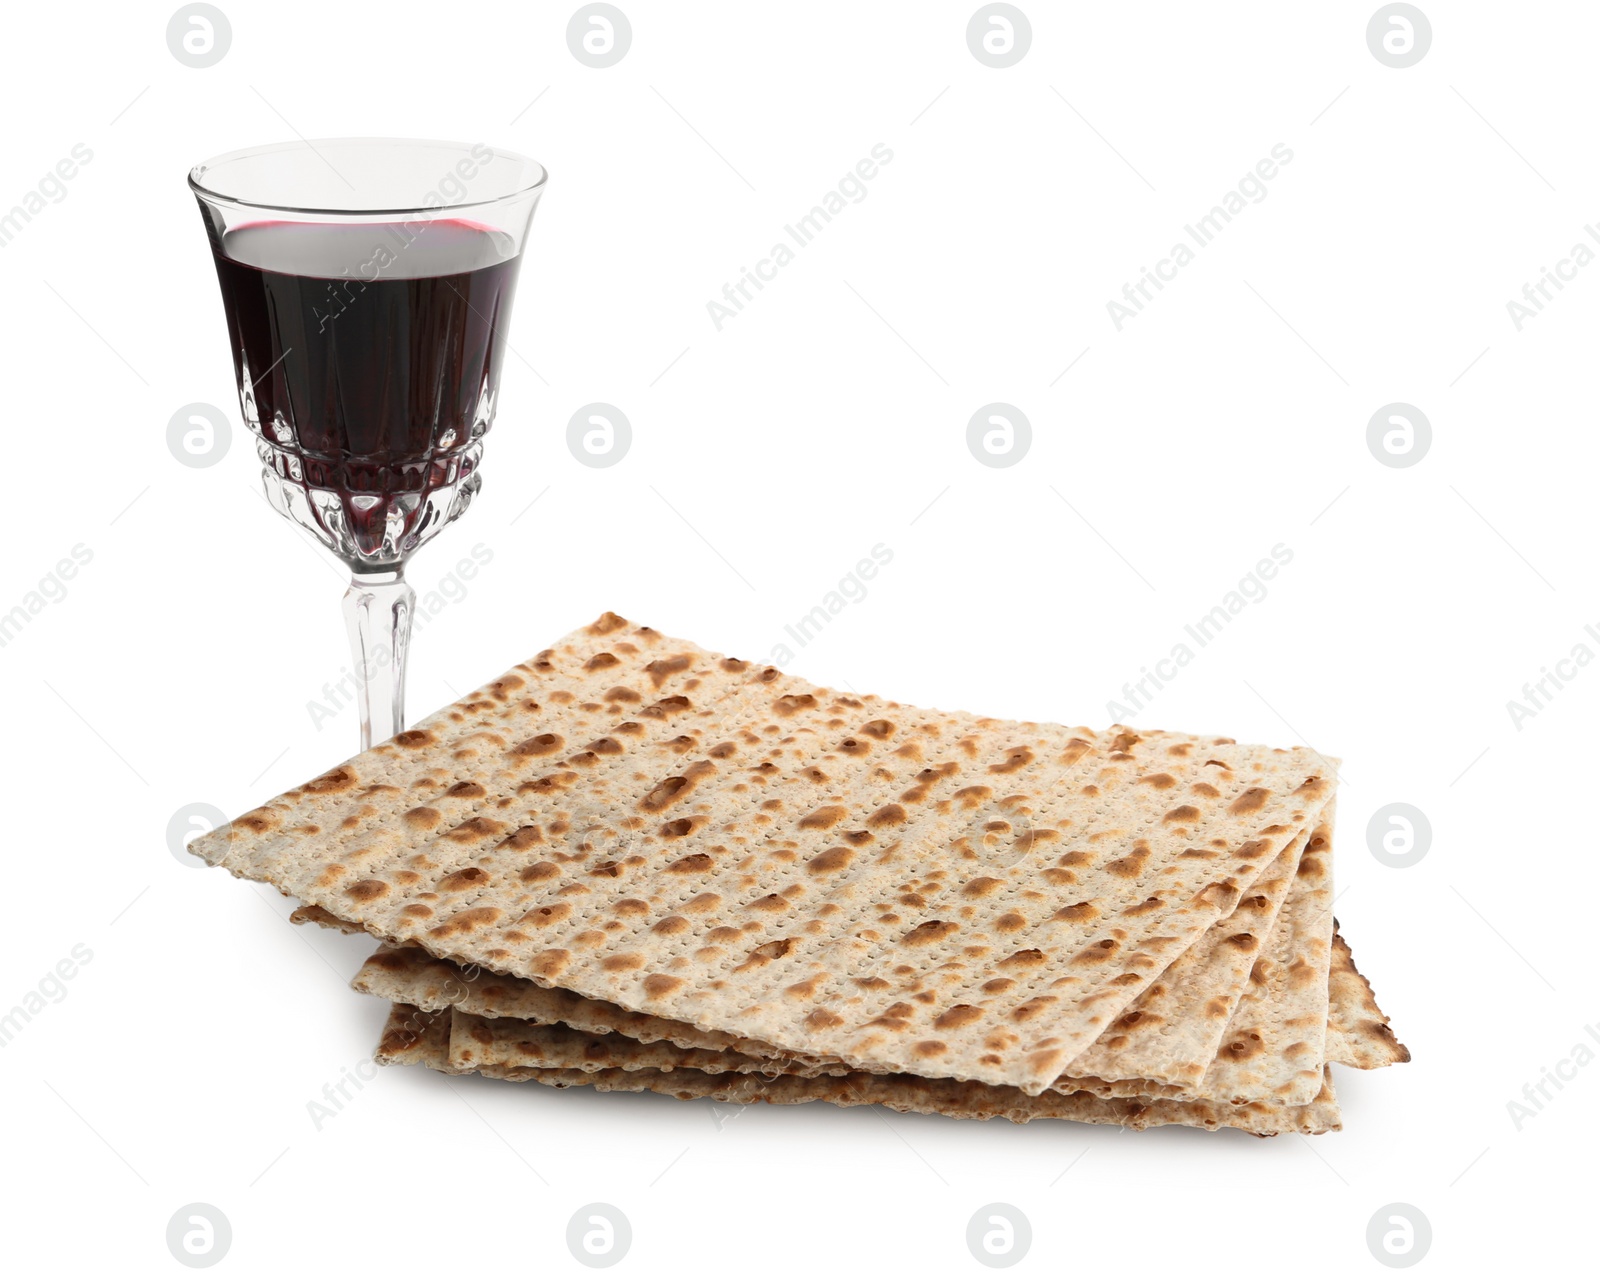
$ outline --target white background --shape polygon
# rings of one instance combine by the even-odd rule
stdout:
[[[1032,1219],[1030,1266],[1234,1266],[1245,1255],[1313,1268],[1374,1267],[1364,1230],[1379,1206],[1408,1201],[1431,1219],[1434,1267],[1546,1262],[1587,1241],[1600,1066],[1590,1066],[1518,1130],[1506,1105],[1600,1025],[1593,960],[1595,667],[1518,730],[1505,707],[1600,621],[1593,571],[1595,265],[1517,331],[1505,307],[1600,219],[1593,7],[1427,3],[1434,44],[1417,66],[1390,70],[1367,50],[1368,3],[1025,7],[1034,42],[1018,66],[988,69],[966,47],[970,3],[630,4],[633,48],[610,70],[579,65],[563,34],[573,5],[224,3],[234,42],[218,66],[196,71],[168,53],[165,5],[19,6],[0,46],[0,210],[83,142],[94,159],[0,254],[9,471],[0,612],[18,603],[80,542],[94,558],[0,653],[6,727],[8,887],[0,1013],[18,1005],[80,943],[93,958],[0,1052],[7,1106],[0,1186],[8,1263],[175,1268],[162,1234],[177,1207],[204,1200],[232,1221],[231,1267],[484,1264],[568,1268],[567,1218],[594,1200],[622,1207],[635,1232],[627,1266],[972,1266],[963,1231],[978,1206],[1005,1200]],[[175,809],[201,801],[237,814],[353,751],[354,711],[318,729],[306,708],[345,667],[338,570],[264,505],[237,404],[215,275],[184,174],[207,155],[296,135],[438,135],[525,151],[552,173],[528,246],[481,501],[413,563],[424,592],[480,543],[493,559],[416,639],[409,699],[419,717],[606,610],[756,660],[788,642],[799,675],[921,704],[1101,726],[1113,699],[1279,542],[1294,561],[1136,720],[1341,755],[1338,916],[1415,1063],[1338,1077],[1346,1130],[1317,1139],[952,1121],[823,1107],[751,1109],[720,1128],[704,1106],[386,1070],[318,1129],[306,1106],[371,1051],[384,1007],[343,987],[371,942],[291,927],[275,892],[176,862],[164,838]],[[1280,142],[1294,160],[1140,316],[1118,333],[1105,306]],[[799,258],[719,333],[705,306],[881,141],[895,157]],[[628,413],[635,444],[615,468],[585,469],[565,448],[568,416],[597,399]],[[214,402],[235,422],[224,462],[196,471],[168,454],[167,419],[189,401]],[[964,443],[971,413],[1000,400],[1028,415],[1033,448],[1012,468],[980,466]],[[1432,450],[1413,468],[1383,467],[1365,444],[1371,414],[1401,400],[1432,421]],[[1368,852],[1368,819],[1396,800],[1426,812],[1433,848],[1406,870]],[[804,650],[783,635],[879,542],[894,561]]]

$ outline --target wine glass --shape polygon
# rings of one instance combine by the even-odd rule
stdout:
[[[484,145],[400,139],[352,138],[284,143],[231,152],[197,165],[188,176],[206,224],[223,298],[244,419],[255,436],[268,502],[347,564],[353,576],[343,602],[358,684],[363,750],[402,731],[406,656],[415,595],[403,576],[409,555],[464,512],[479,489],[482,440],[494,417],[505,338],[523,245],[546,180],[545,169],[532,160]]]

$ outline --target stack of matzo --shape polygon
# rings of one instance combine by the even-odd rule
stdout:
[[[385,943],[356,976],[355,987],[394,1003],[378,1059],[511,1079],[742,1102],[871,1104],[946,1115],[1318,1132],[1340,1128],[1329,1064],[1372,1068],[1407,1059],[1334,927],[1331,857],[1336,763],[1316,753],[1146,730],[1094,731],[925,710],[820,688],[766,667],[719,656],[608,614],[408,731],[192,843],[192,852],[245,878],[269,882],[304,903],[296,918],[371,933]]]

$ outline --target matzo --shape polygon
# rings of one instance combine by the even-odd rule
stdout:
[[[1232,916],[1216,924],[1181,957],[1052,1085],[1058,1091],[1086,1090],[1108,1096],[1180,1095],[1198,1086],[1215,1054],[1297,867],[1308,832],[1297,837],[1249,891]],[[802,1055],[724,1033],[712,1033],[510,977],[459,966],[415,948],[381,950],[370,957],[351,983],[358,990],[432,1009],[455,1005],[475,1015],[522,1018],[545,1024],[564,1023],[591,1034],[617,1030],[631,1037],[668,1041],[680,1046],[728,1049],[782,1063],[821,1063],[824,1058]],[[347,927],[336,919],[329,926]]]
[[[936,1113],[959,1119],[1006,1118],[1014,1122],[1049,1119],[1116,1125],[1141,1130],[1164,1125],[1186,1125],[1212,1130],[1230,1126],[1263,1137],[1288,1131],[1315,1134],[1340,1130],[1339,1112],[1330,1077],[1314,1102],[1299,1108],[1165,1100],[1101,1099],[1091,1095],[1048,1092],[1032,1097],[1012,1088],[946,1079],[929,1080],[909,1075],[852,1075],[835,1079],[734,1073],[712,1074],[684,1068],[671,1071],[606,1069],[594,1071],[489,1064],[464,1071],[511,1081],[536,1081],[555,1087],[587,1085],[603,1091],[654,1092],[681,1099],[708,1098],[734,1103],[794,1104],[823,1101],[842,1106],[879,1105],[899,1112]],[[382,1064],[422,1064],[446,1073],[464,1072],[450,1065],[451,1012],[420,1013],[414,1008],[395,1006],[376,1055]]]
[[[191,851],[391,940],[626,1007],[868,1067],[1042,1089],[1241,896],[1329,798],[1335,765],[1318,754],[1157,732],[1075,729],[921,710],[831,690],[667,639],[608,615],[398,738],[191,843]],[[560,733],[547,723],[557,717],[583,724]]]
[[[398,1003],[440,1013],[454,1006],[472,1016],[538,1025],[563,1025],[590,1037],[610,1034],[645,1043],[669,1042],[682,1049],[717,1049],[733,1051],[764,1073],[787,1063],[834,1065],[825,1058],[798,1055],[734,1036],[700,1031],[689,1025],[624,1010],[613,1005],[438,959],[415,947],[381,949],[368,958],[351,983],[356,989]],[[1334,935],[1326,1055],[1327,1062],[1365,1070],[1410,1060],[1409,1052],[1394,1036],[1365,979],[1356,969],[1351,951],[1342,935]],[[1072,1087],[1065,1076],[1052,1089],[1080,1089],[1103,1095],[1140,1095],[1086,1077],[1081,1087]]]
[[[786,1062],[797,1055],[766,1043],[626,1009],[565,990],[545,987],[530,981],[436,958],[418,946],[382,948],[368,958],[350,983],[358,991],[436,1012],[456,1005],[474,1015],[526,1020],[536,1024],[564,1024],[585,1033],[602,1035],[614,1032],[645,1043],[664,1041],[686,1048],[711,1048],[733,1051],[753,1058]],[[825,1057],[797,1057],[819,1062]]]
[[[1249,980],[1250,974],[1288,894],[1310,832],[1301,832],[1250,889],[1233,914],[1213,925],[1075,1060],[1054,1086],[1064,1090],[1069,1079],[1092,1075],[1118,1084],[1118,1094],[1141,1094],[1138,1085],[1150,1083],[1191,1095],[1200,1087]]]
[[[1197,1094],[1202,1098],[1262,1101],[1297,1106],[1315,1097],[1324,1070],[1333,928],[1332,841],[1334,814],[1331,800],[1301,855],[1294,883],[1250,975],[1250,985],[1242,997]]]
[[[585,1033],[563,1024],[541,1025],[515,1018],[474,1016],[459,1010],[454,1013],[449,1058],[455,1068],[514,1065],[598,1071],[611,1068],[629,1070],[649,1069],[665,1071],[687,1068],[709,1073],[737,1072],[803,1076],[845,1076],[852,1072],[843,1062],[763,1059],[724,1049],[679,1046],[663,1041],[645,1043],[618,1034],[602,1035]]]
[[[1399,1042],[1390,1026],[1389,1017],[1379,1008],[1368,980],[1356,967],[1350,948],[1335,922],[1332,959],[1329,976],[1329,1016],[1326,1053],[1327,1061],[1361,1069],[1373,1069],[1410,1061],[1409,1048]]]

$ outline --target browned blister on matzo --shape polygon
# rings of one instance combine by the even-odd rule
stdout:
[[[393,941],[642,1012],[874,1069],[986,1081],[1038,1093],[1241,897],[1330,798],[1335,764],[1320,755],[1154,731],[1075,729],[924,710],[825,689],[606,616],[397,739],[192,843],[199,855]]]

